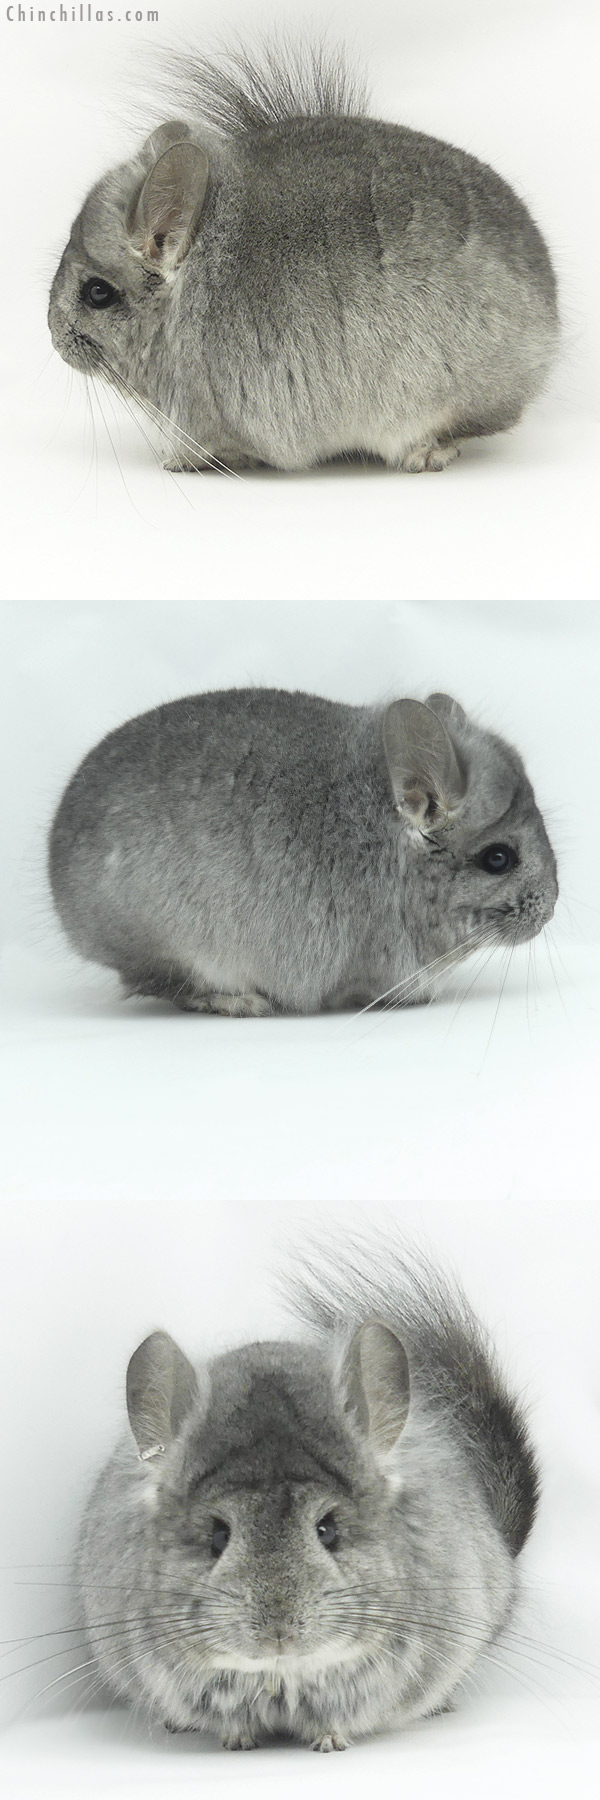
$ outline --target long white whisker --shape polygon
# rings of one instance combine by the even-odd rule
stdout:
[[[186,448],[200,455],[208,466],[237,480],[243,480],[242,475],[210,452],[145,396],[141,396],[108,362],[106,358],[102,358],[101,366],[123,398],[125,393],[137,404],[151,421],[162,428],[175,450],[180,442]]]
[[[355,1021],[393,995],[397,995],[401,992],[409,991],[411,987],[418,987],[425,976],[431,976],[436,969],[443,971],[449,967],[450,971],[470,954],[492,940],[491,935],[485,934],[480,937],[470,936],[448,951],[443,953],[398,982],[378,996],[353,1015]],[[495,932],[493,941],[497,942]]]

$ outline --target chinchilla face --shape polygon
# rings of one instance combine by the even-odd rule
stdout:
[[[513,945],[534,937],[552,917],[558,894],[556,862],[533,791],[518,754],[505,741],[479,729],[449,695],[433,694],[424,706],[410,700],[392,704],[384,721],[384,744],[398,810],[409,826],[413,852],[438,916],[445,918],[455,942],[484,937]]]
[[[153,132],[135,159],[112,170],[90,192],[75,222],[52,286],[48,319],[53,342],[63,359],[79,370],[119,381],[151,397],[157,392],[159,371],[169,356],[161,336],[176,277],[194,239],[204,204],[208,180],[208,158],[203,148],[191,141],[187,124],[172,121]]]
[[[364,1656],[366,1640],[373,1650],[384,1637],[377,1620],[377,1595],[383,1611],[386,1586],[399,1572],[399,1558],[390,1554],[390,1514],[396,1499],[394,1487],[377,1465],[376,1451],[389,1446],[402,1429],[408,1406],[408,1374],[404,1350],[392,1333],[368,1325],[360,1334],[364,1352],[361,1379],[349,1365],[341,1380],[341,1400],[315,1351],[304,1346],[259,1344],[220,1358],[210,1369],[208,1395],[199,1404],[194,1372],[168,1337],[156,1333],[134,1354],[128,1378],[130,1420],[144,1455],[156,1430],[168,1437],[165,1417],[148,1419],[147,1396],[157,1391],[156,1368],[174,1355],[178,1381],[195,1397],[179,1439],[148,1459],[146,1524],[152,1561],[152,1607],[158,1618],[178,1613],[186,1642],[206,1669],[251,1671],[277,1664],[314,1671]],[[366,1416],[366,1383],[377,1380],[378,1332],[391,1362],[389,1398],[382,1406],[371,1446],[345,1423],[343,1401],[358,1418],[361,1406]],[[368,1597],[367,1624],[359,1597]]]

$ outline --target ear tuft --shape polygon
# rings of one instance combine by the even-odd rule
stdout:
[[[147,1337],[134,1353],[128,1365],[126,1381],[127,1408],[130,1424],[142,1461],[151,1460],[152,1455],[167,1447],[179,1430],[199,1394],[197,1378],[192,1366],[169,1334],[158,1331]]]
[[[209,175],[209,162],[205,150],[188,140],[172,143],[158,156],[144,182],[129,223],[129,231],[134,247],[143,260],[167,276],[178,267],[188,253],[197,231],[205,198]],[[154,138],[171,128],[162,126]]]
[[[440,828],[457,811],[466,792],[466,779],[444,722],[430,706],[408,699],[392,702],[383,717],[383,743],[396,806],[419,831]]]

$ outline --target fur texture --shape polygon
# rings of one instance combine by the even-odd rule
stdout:
[[[193,695],[140,716],[113,732],[87,756],[66,790],[51,831],[50,872],[55,903],[70,940],[82,955],[118,970],[128,991],[157,996],[197,1010],[259,1014],[273,1010],[306,1013],[374,1002],[383,995],[407,1004],[436,994],[436,977],[482,944],[517,944],[534,936],[552,915],[557,895],[555,859],[522,762],[513,748],[470,721],[456,702],[439,694],[426,704],[400,699],[385,709],[348,706],[301,693],[249,689]],[[492,845],[505,850],[509,867],[492,873],[482,863]]]
[[[179,62],[178,106],[188,113],[155,129],[134,158],[109,172],[94,186],[77,218],[52,286],[49,319],[54,345],[72,366],[102,376],[139,403],[165,434],[164,453],[170,467],[269,465],[300,470],[343,454],[374,455],[409,471],[442,468],[456,456],[461,438],[505,430],[540,392],[558,349],[555,280],[544,240],[523,204],[494,171],[458,149],[417,132],[365,116],[363,96],[338,60],[318,51],[295,59],[273,50],[260,61],[242,56],[225,67]]]
[[[444,1708],[508,1621],[517,1590],[515,1559],[533,1522],[537,1495],[536,1466],[521,1408],[507,1389],[486,1338],[461,1292],[422,1262],[406,1260],[387,1244],[379,1264],[334,1255],[315,1281],[307,1269],[295,1284],[296,1304],[318,1324],[306,1341],[250,1344],[195,1369],[166,1333],[155,1333],[134,1353],[127,1375],[131,1434],[124,1438],[97,1482],[84,1520],[79,1553],[79,1575],[89,1641],[101,1675],[111,1689],[174,1729],[216,1732],[229,1748],[245,1748],[281,1732],[325,1751],[375,1731],[394,1728]]]

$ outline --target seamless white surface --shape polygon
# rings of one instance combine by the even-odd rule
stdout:
[[[12,1723],[0,1751],[9,1794],[169,1793],[201,1783],[224,1794],[273,1782],[286,1797],[326,1787],[356,1794],[374,1780],[387,1796],[404,1783],[419,1796],[521,1793],[593,1792],[598,1754],[600,1572],[597,1525],[600,1493],[596,1124],[599,1067],[600,947],[596,834],[598,609],[590,606],[112,607],[89,605],[3,609],[4,765],[13,771],[0,831],[8,849],[1,986],[0,1091],[3,1105],[2,1306],[3,1426],[8,1475],[0,1486],[4,1626],[2,1705]],[[107,1710],[69,1671],[81,1660],[76,1633],[64,1658],[56,1633],[71,1620],[70,1557],[85,1493],[122,1424],[124,1371],[131,1349],[152,1326],[165,1325],[192,1354],[288,1328],[271,1277],[302,1238],[391,1220],[458,1271],[529,1405],[544,1476],[541,1514],[523,1559],[521,1634],[465,1693],[456,1714],[324,1760],[292,1748],[270,1748],[236,1759],[209,1743],[147,1735],[143,1723],[120,1709]],[[434,1006],[388,1014],[301,1020],[230,1021],[177,1014],[150,1002],[123,1004],[112,977],[70,958],[53,924],[43,887],[43,834],[63,781],[93,740],[134,711],[201,686],[250,681],[304,686],[352,700],[444,687],[519,744],[559,849],[562,895],[549,941],[463,974]]]
[[[4,593],[25,599],[393,599],[551,599],[599,597],[594,518],[599,453],[598,236],[592,224],[596,212],[598,11],[590,0],[445,0],[336,0],[270,0],[160,0],[158,24],[125,20],[125,8],[83,24],[2,20],[6,97],[2,121],[5,167],[19,174],[7,184],[4,230],[10,252],[0,364],[8,402],[0,465],[8,526],[3,562]],[[459,462],[441,476],[401,477],[378,468],[336,467],[300,477],[261,472],[240,478],[164,475],[139,431],[108,391],[99,389],[91,415],[83,383],[52,354],[45,319],[49,284],[75,215],[91,182],[129,151],[165,109],[156,97],[163,47],[197,46],[210,51],[237,32],[249,42],[274,22],[295,37],[327,31],[332,42],[343,40],[371,73],[374,111],[455,142],[495,165],[527,200],[552,245],[561,291],[564,352],[547,393],[512,434],[467,445]]]

